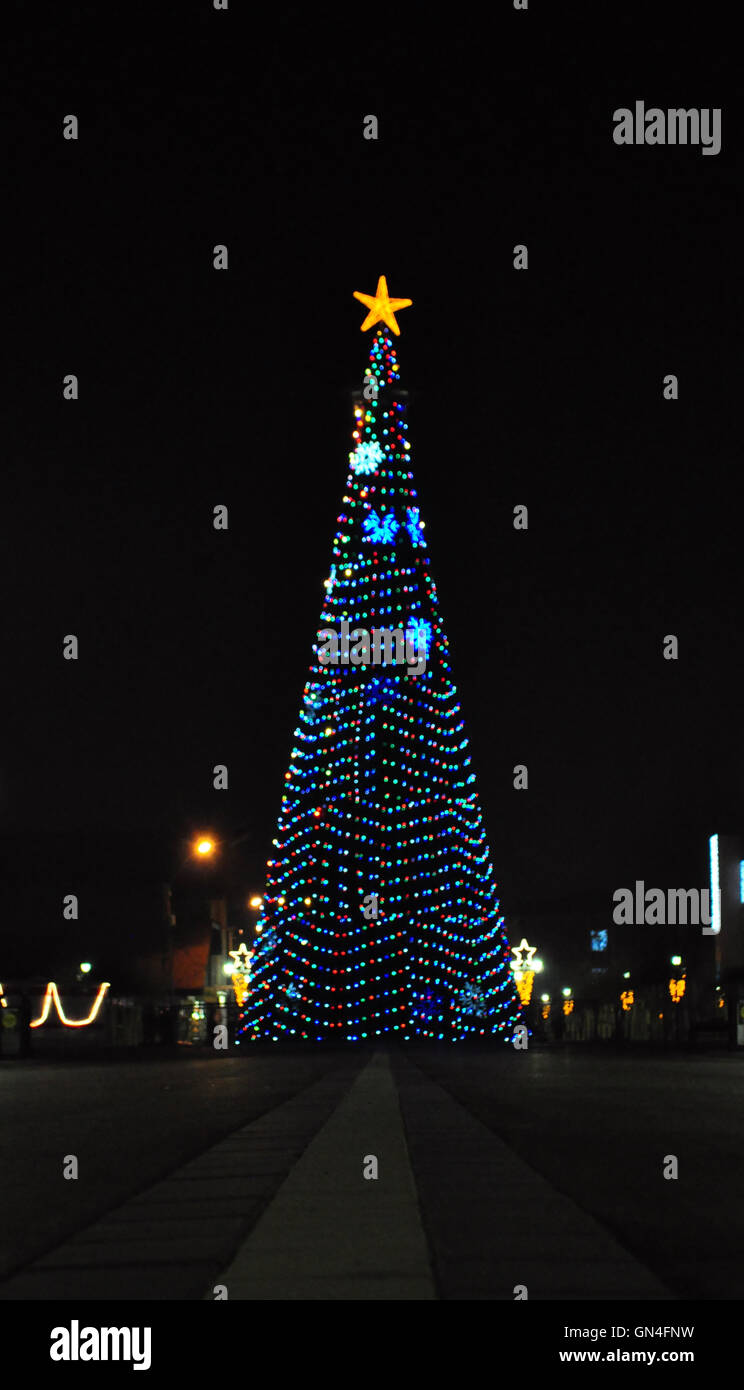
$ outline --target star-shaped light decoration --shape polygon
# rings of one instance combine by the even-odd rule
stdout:
[[[524,937],[518,946],[510,949],[515,959],[511,964],[517,988],[522,1005],[526,1007],[530,1003],[535,970],[535,964],[532,959],[537,948],[529,945]]]
[[[248,951],[244,941],[237,950],[233,950],[228,953],[235,961],[232,977],[232,981],[237,1004],[241,1008],[248,994],[248,986],[250,978],[250,963],[254,952]]]
[[[235,969],[240,970],[244,973],[249,970],[249,964],[253,954],[247,948],[244,941],[237,950],[231,950],[228,954],[236,960]]]
[[[525,938],[523,938],[518,947],[511,948],[511,952],[515,959],[511,964],[511,968],[515,971],[525,972],[533,969],[532,960],[537,947],[530,947]],[[526,952],[526,959],[523,957]]]
[[[412,305],[411,299],[399,298],[390,299],[387,288],[386,277],[380,276],[378,280],[377,290],[374,296],[366,295],[360,292],[353,292],[354,296],[370,311],[361,326],[361,331],[365,331],[379,322],[384,322],[396,336],[400,336],[400,330],[395,318],[395,312]]]

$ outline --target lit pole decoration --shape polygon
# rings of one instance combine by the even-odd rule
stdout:
[[[249,984],[251,976],[251,964],[253,952],[248,950],[244,941],[237,950],[230,950],[229,955],[234,959],[235,963],[230,972],[237,1005],[241,1008],[249,993]]]
[[[542,968],[542,962],[533,959],[537,948],[529,946],[524,937],[518,947],[511,948],[511,952],[514,957],[511,967],[521,1004],[525,1007],[530,1003],[535,973]]]
[[[572,997],[572,991],[570,987],[566,987],[561,990],[564,997],[563,1008],[563,1012],[566,1017],[574,1011],[574,1001]]]
[[[672,1001],[676,1004],[679,1003],[685,992],[685,978],[684,976],[679,979],[670,978],[669,985],[669,990]]]
[[[287,769],[260,908],[249,987],[238,1026],[238,1041],[359,1042],[385,1035],[457,1041],[484,1034],[511,1042],[521,1015],[491,855],[429,552],[429,542],[415,486],[407,418],[408,394],[402,386],[397,352],[399,315],[412,301],[391,297],[383,275],[374,294],[354,293],[367,311],[361,330],[373,330],[363,380],[354,395],[351,446],[320,614]]]
[[[629,989],[622,991],[620,998],[623,1011],[626,1012],[630,1010],[634,1003],[634,991]]]
[[[679,1003],[685,992],[686,972],[683,968],[678,977],[672,977],[669,981],[669,990],[672,1001],[676,1004]],[[670,959],[670,963],[673,967],[678,968],[682,967],[682,957],[678,954],[674,954]]]

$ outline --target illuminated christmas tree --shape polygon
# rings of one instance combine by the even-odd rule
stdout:
[[[520,1016],[496,886],[444,632],[412,473],[405,392],[401,390],[393,335],[400,335],[394,313],[411,301],[390,299],[382,276],[375,296],[354,295],[370,309],[362,330],[379,325],[372,343],[364,388],[356,396],[353,441],[319,631],[303,698],[266,884],[248,995],[241,1013],[240,1039],[359,1041],[390,1033],[404,1039],[498,1035],[510,1040]]]

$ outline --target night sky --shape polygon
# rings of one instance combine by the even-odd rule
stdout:
[[[362,6],[328,17],[322,7],[280,7],[267,19],[234,0],[225,14],[200,4],[60,4],[7,7],[11,115],[6,130],[6,339],[3,569],[7,707],[0,760],[0,805],[6,861],[2,939],[20,969],[59,925],[59,899],[84,864],[114,845],[132,877],[171,862],[184,835],[208,823],[227,838],[248,835],[250,888],[269,850],[324,593],[352,432],[351,390],[360,386],[371,341],[353,290],[372,293],[384,273],[391,295],[413,299],[399,319],[414,475],[506,917],[555,905],[602,908],[619,886],[706,886],[708,834],[742,829],[740,144],[733,42],[716,5],[684,19],[656,5],[492,4],[489,18]],[[614,145],[612,112],[639,99],[651,107],[722,107],[722,150]],[[213,764],[228,764],[230,791],[212,791]],[[62,637],[79,635],[80,660],[62,660]],[[78,374],[80,400],[62,400],[64,374]],[[514,764],[529,766],[529,791],[512,790]],[[229,506],[230,531],[213,531],[212,508]],[[679,636],[680,660],[661,658],[666,633]],[[228,245],[229,271],[212,269],[214,244]],[[529,506],[529,531],[513,531],[514,505]],[[529,246],[529,271],[512,269],[515,244]],[[662,399],[665,374],[679,376],[679,401]],[[80,139],[61,138],[65,114],[79,116]],[[379,117],[378,141],[361,137],[366,114]]]

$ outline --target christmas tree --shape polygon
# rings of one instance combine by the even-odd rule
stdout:
[[[410,1038],[462,1039],[474,1034],[512,1038],[520,1013],[490,857],[434,583],[413,478],[404,391],[400,387],[394,340],[400,331],[394,314],[412,301],[389,298],[383,276],[374,296],[354,294],[370,309],[362,330],[379,325],[372,342],[365,385],[355,396],[353,442],[321,620],[290,759],[238,1038],[357,1041],[387,1034]]]

